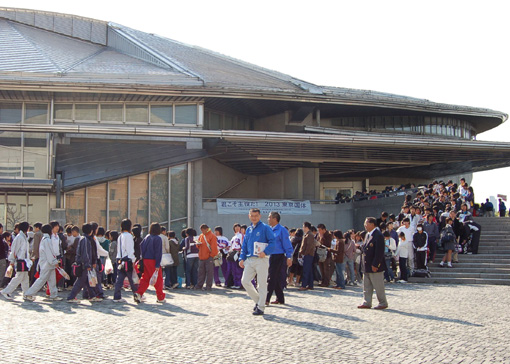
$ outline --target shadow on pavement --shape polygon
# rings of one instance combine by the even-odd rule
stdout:
[[[385,312],[416,318],[418,318],[443,322],[448,322],[463,325],[479,327],[483,327],[483,325],[472,323],[468,321],[458,319],[454,319],[442,317],[440,317],[428,314],[412,313],[401,311],[391,309],[387,309],[382,311]]]
[[[286,304],[286,305],[279,307],[285,307],[285,306],[289,307],[292,311],[300,312],[309,313],[316,315],[337,318],[339,318],[347,320],[361,322],[365,322],[366,320],[354,316],[346,315],[340,313],[336,313],[305,308],[298,306]],[[277,307],[276,305],[272,305],[269,307]]]
[[[279,317],[270,314],[266,314],[263,316],[265,320],[277,323],[289,325],[298,327],[302,329],[306,329],[315,331],[323,333],[326,332],[334,334],[340,337],[351,339],[359,339],[352,332],[335,328],[328,327],[323,325],[309,322],[298,321],[292,319]]]

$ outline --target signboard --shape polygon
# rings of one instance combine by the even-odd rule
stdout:
[[[251,208],[258,208],[261,212],[261,214],[267,214],[272,211],[276,211],[283,215],[311,215],[311,204],[309,200],[302,200],[298,201],[292,200],[255,200],[233,199],[217,199],[217,208],[218,214],[248,214]]]
[[[503,201],[507,201],[507,195],[499,194],[497,196],[498,200],[500,197]]]

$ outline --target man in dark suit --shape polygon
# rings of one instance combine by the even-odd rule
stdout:
[[[380,303],[373,309],[386,309],[388,305],[385,293],[384,280],[384,272],[386,268],[384,254],[385,245],[383,235],[380,230],[376,227],[377,221],[374,217],[367,217],[364,224],[367,233],[362,248],[364,263],[364,268],[365,272],[363,280],[364,300],[363,304],[357,307],[361,309],[368,309],[372,307],[372,302],[373,290],[375,289],[377,298]]]

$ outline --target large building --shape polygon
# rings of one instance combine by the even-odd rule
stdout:
[[[476,135],[499,125],[507,119],[507,114],[487,109],[434,103],[426,100],[371,91],[319,86],[207,50],[116,24],[72,15],[0,7],[0,221],[10,229],[16,221],[26,219],[32,222],[56,218],[77,224],[93,220],[108,228],[117,229],[121,219],[127,216],[145,226],[156,220],[176,230],[203,222],[229,224],[242,215],[218,215],[216,199],[311,201],[312,212],[334,224],[338,218],[317,201],[333,199],[338,192],[349,196],[363,188],[376,188],[406,182],[430,181],[434,178],[471,173],[510,165],[510,143],[476,142]]]

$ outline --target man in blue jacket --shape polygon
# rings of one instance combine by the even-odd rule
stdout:
[[[273,252],[275,239],[273,229],[260,221],[261,216],[259,209],[251,209],[249,212],[249,218],[252,224],[248,228],[245,235],[240,256],[239,266],[244,269],[242,280],[242,284],[248,294],[256,304],[253,311],[253,315],[263,315],[267,293],[267,283],[269,264],[269,257]],[[257,275],[258,290],[253,286],[252,281]]]
[[[269,273],[268,292],[266,300],[266,305],[269,305],[272,294],[275,292],[277,300],[270,303],[272,304],[285,304],[284,298],[282,277],[281,271],[282,273],[283,266],[290,267],[292,263],[293,248],[289,236],[288,230],[279,223],[281,218],[279,212],[270,212],[268,218],[268,223],[271,227],[274,233],[275,241],[275,245],[269,260]]]

